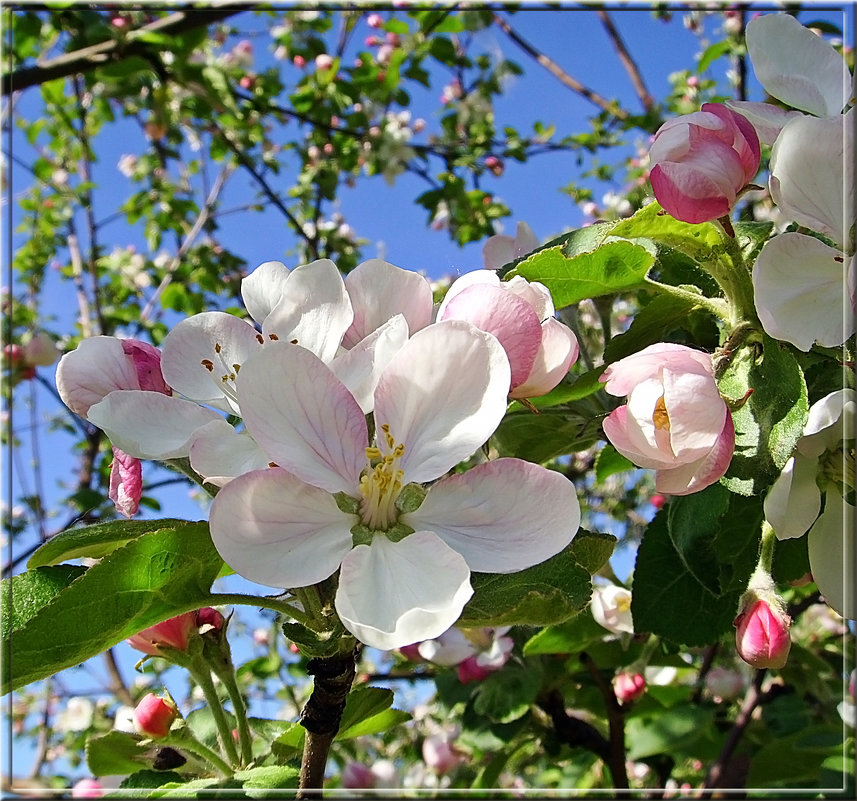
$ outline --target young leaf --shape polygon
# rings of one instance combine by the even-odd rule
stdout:
[[[23,573],[4,580],[0,584],[0,625],[3,640],[7,639],[12,631],[21,628],[47,604],[87,570],[83,566],[61,565],[61,566],[41,568]]]
[[[393,726],[410,719],[410,714],[403,711],[390,709],[394,699],[394,693],[389,689],[377,687],[358,686],[349,693],[346,699],[346,704],[336,739],[343,740],[386,731]]]

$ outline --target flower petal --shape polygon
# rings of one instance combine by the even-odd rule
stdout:
[[[358,403],[327,365],[309,350],[283,341],[268,344],[244,364],[238,379],[238,387],[242,401],[242,411],[247,429],[271,460],[308,483],[332,492],[356,492],[360,473],[366,463],[368,436],[365,417]]]
[[[365,414],[371,413],[374,407],[374,393],[381,375],[393,356],[404,344],[408,338],[408,325],[403,315],[396,315],[376,329],[349,350],[344,351],[330,363],[330,368],[355,398]]]
[[[678,372],[694,372],[698,374],[707,374],[713,377],[714,373],[711,356],[704,352],[682,345],[670,343],[655,343],[632,355],[612,363],[602,374],[600,380],[608,384],[603,388],[610,394],[617,396],[629,395],[640,382],[650,378],[659,378],[662,368],[668,368]]]
[[[431,531],[416,531],[395,544],[382,534],[376,534],[371,544],[357,546],[343,559],[335,603],[336,610],[345,627],[364,644],[384,650],[390,650],[439,636],[456,621],[473,592],[469,579],[470,571],[462,556],[450,548]]]
[[[189,449],[190,466],[204,478],[206,482],[221,487],[237,475],[269,467],[269,458],[246,431],[237,432],[225,419],[218,419],[207,424],[195,433]]]
[[[345,335],[342,343],[344,347],[351,348],[396,315],[400,314],[406,319],[410,333],[420,330],[431,322],[433,303],[431,285],[425,277],[415,272],[399,268],[380,259],[371,259],[360,264],[345,277],[345,284],[354,312],[354,320]]]
[[[462,275],[453,282],[447,291],[438,308],[436,316],[436,320],[440,321],[444,319],[446,307],[459,293],[473,286],[484,285],[498,287],[500,286],[500,280],[496,272],[492,270],[482,269],[478,269],[469,272]]]
[[[89,408],[115,390],[136,390],[140,387],[134,362],[124,351],[121,338],[107,336],[97,336],[82,340],[76,349],[64,355],[57,366],[56,385],[63,402],[76,414],[86,418]]]
[[[836,491],[828,490],[823,513],[809,532],[808,549],[810,568],[815,582],[828,605],[845,618],[857,619],[857,535],[854,524],[855,510]]]
[[[260,324],[264,321],[284,295],[286,282],[290,272],[284,264],[278,261],[269,261],[261,264],[251,273],[244,278],[241,283],[241,294],[245,307],[252,318]]]
[[[855,416],[857,416],[857,394],[852,388],[845,388],[829,393],[811,406],[803,434],[797,445],[799,453],[812,457],[819,457],[826,450],[835,450],[845,440],[854,438],[855,424]]]
[[[305,587],[321,581],[333,574],[352,546],[351,528],[358,519],[341,512],[330,494],[305,482],[281,469],[271,468],[240,475],[220,490],[212,503],[210,521],[212,541],[225,562],[241,576],[267,586],[282,588]]]
[[[745,117],[753,126],[757,133],[761,144],[771,146],[786,123],[797,116],[801,116],[801,112],[793,110],[787,110],[769,103],[750,101],[726,100],[725,105]]]
[[[579,356],[579,343],[574,333],[565,325],[555,318],[550,317],[541,324],[542,340],[531,370],[525,381],[514,388],[510,394],[511,398],[528,398],[543,395],[555,388],[568,372]]]
[[[851,77],[843,58],[831,45],[787,14],[767,14],[751,20],[746,27],[746,43],[756,76],[767,92],[786,104],[821,117],[839,115],[848,100],[851,84]]]
[[[150,391],[134,390],[117,390],[89,409],[88,419],[107,434],[112,444],[135,458],[161,460],[187,456],[194,433],[210,421],[223,419],[218,413],[190,401]]]
[[[224,387],[232,387],[237,370],[250,355],[259,350],[261,336],[251,324],[233,315],[222,312],[204,312],[181,321],[165,338],[163,343],[162,368],[165,380],[174,390],[188,398],[233,413],[241,413],[236,404],[228,402],[224,394]]]
[[[286,282],[283,296],[264,321],[263,330],[266,340],[272,334],[283,340],[294,342],[311,351],[327,364],[334,358],[345,334],[353,320],[352,306],[341,275],[335,264],[330,259],[322,259],[297,267],[291,271]]]
[[[116,510],[126,518],[131,518],[137,513],[142,492],[142,465],[139,459],[130,456],[119,449],[114,447],[109,483],[109,497],[114,503]]]
[[[818,463],[816,459],[810,459],[799,455],[788,460],[781,473],[768,492],[764,500],[765,517],[779,540],[800,537],[808,531],[815,521],[821,509],[821,494],[816,482]]]
[[[433,531],[448,545],[463,556],[473,571],[495,573],[515,572],[542,562],[565,548],[577,533],[580,521],[580,509],[574,485],[562,474],[519,459],[502,458],[480,464],[465,473],[452,475],[432,486],[421,506],[415,511],[401,516],[400,521],[413,528]]]
[[[766,242],[755,263],[752,276],[755,292],[755,306],[765,331],[773,338],[791,343],[806,353],[816,342],[829,347],[841,345],[855,331],[853,294],[846,286],[847,279],[841,252],[810,236],[792,232],[780,234]]]
[[[734,450],[735,432],[731,414],[727,412],[722,433],[709,453],[695,462],[680,467],[657,470],[655,488],[658,493],[673,495],[685,495],[697,492],[718,481],[725,473],[730,463]]]
[[[379,431],[385,423],[395,441],[406,446],[398,466],[404,471],[403,483],[430,481],[439,477],[482,445],[494,431],[505,413],[510,376],[509,364],[504,350],[496,338],[464,321],[450,320],[434,324],[416,333],[395,355],[380,379],[375,395],[375,419]],[[377,444],[386,453],[391,452],[383,438]]]

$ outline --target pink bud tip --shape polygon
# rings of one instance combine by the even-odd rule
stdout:
[[[736,632],[736,645],[738,653],[743,660],[755,668],[781,668],[786,664],[790,648],[789,629],[791,625],[791,619],[781,611],[773,608],[762,599],[758,599],[748,608],[741,612],[735,620]]]
[[[165,699],[150,692],[138,703],[134,711],[134,720],[141,733],[153,739],[161,739],[167,736],[171,725],[178,715],[177,709]]]
[[[638,699],[645,692],[646,684],[644,677],[638,673],[633,674],[629,673],[620,673],[613,679],[613,686],[616,697],[622,704],[628,704]]]

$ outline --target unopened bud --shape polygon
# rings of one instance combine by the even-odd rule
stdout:
[[[171,725],[178,715],[178,709],[169,701],[150,692],[138,703],[134,711],[135,724],[141,733],[153,739],[161,739],[167,736]]]
[[[151,656],[161,656],[165,654],[159,649],[162,645],[182,651],[187,651],[190,636],[197,631],[197,612],[188,612],[148,628],[127,639],[129,645]]]
[[[765,600],[757,597],[753,602],[754,593],[750,593],[750,598],[734,621],[736,629],[736,646],[738,653],[743,660],[755,668],[782,668],[786,663],[790,648],[789,629],[792,621],[777,604],[770,605]]]
[[[614,677],[613,682],[613,687],[616,697],[623,705],[631,703],[639,698],[645,692],[646,686],[645,678],[639,673],[629,673],[623,672]]]

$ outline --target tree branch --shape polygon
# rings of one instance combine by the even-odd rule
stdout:
[[[589,655],[585,653],[581,653],[579,658],[594,680],[605,701],[609,729],[608,750],[607,755],[603,758],[612,775],[614,787],[618,789],[629,789],[626,765],[626,756],[624,724],[624,710],[618,701],[612,687],[605,679]]]
[[[623,40],[618,30],[613,23],[612,19],[604,9],[598,9],[596,12],[613,44],[619,58],[630,78],[636,92],[646,112],[652,111],[655,106],[654,100],[647,88],[637,65],[627,49]]]
[[[123,39],[112,39],[56,57],[38,66],[18,69],[2,76],[2,95],[7,95],[14,91],[20,91],[53,80],[91,71],[109,62],[118,62],[131,56],[145,53],[153,46],[145,40],[145,34],[177,35],[197,28],[215,23],[246,10],[246,7],[222,7],[201,8],[177,12],[156,20],[128,33]]]

